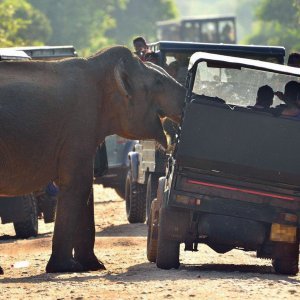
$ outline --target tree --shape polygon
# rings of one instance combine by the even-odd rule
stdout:
[[[289,51],[300,51],[300,34],[298,30],[300,6],[299,0],[261,0],[261,1],[256,11],[257,22],[254,28],[254,33],[246,40],[250,43],[273,45],[283,45]]]
[[[105,32],[110,28],[115,26],[115,21],[112,17],[112,13],[115,9],[124,5],[124,0],[54,0],[50,1],[28,0],[31,4],[40,10],[49,18],[53,33],[47,43],[51,45],[66,44],[72,44],[83,54],[87,54],[100,48],[108,45],[112,43],[110,39],[106,37]]]
[[[178,11],[174,0],[146,0],[142,1],[138,0],[127,0],[127,5],[116,10],[113,14],[114,17],[117,21],[116,26],[114,29],[108,31],[108,36],[116,40],[116,42],[120,44],[131,45],[133,36],[143,35],[148,40],[156,40],[156,29],[155,22],[178,17]]]
[[[5,0],[0,2],[0,43],[1,47],[6,47],[28,45],[33,45],[42,44],[47,38],[51,32],[51,28],[47,19],[42,13],[35,9],[25,0]]]

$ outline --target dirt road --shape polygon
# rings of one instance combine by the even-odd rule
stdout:
[[[95,248],[96,254],[104,263],[107,271],[72,274],[46,274],[44,270],[50,255],[53,224],[47,225],[40,221],[39,237],[26,240],[14,240],[14,233],[12,224],[0,225],[0,260],[5,272],[0,278],[0,299],[148,299],[267,299],[300,299],[300,275],[293,277],[275,275],[272,269],[270,261],[255,258],[255,253],[246,253],[235,250],[222,255],[214,252],[207,247],[200,245],[198,253],[185,252],[181,250],[181,266],[179,270],[172,270],[168,271],[157,269],[155,264],[148,263],[146,256],[146,224],[128,224],[125,217],[125,204],[112,189],[104,189],[99,185],[95,186],[96,244]]]

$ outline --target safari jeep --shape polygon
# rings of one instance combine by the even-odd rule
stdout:
[[[185,251],[198,251],[198,244],[206,244],[218,253],[225,253],[235,248],[245,251],[256,251],[257,257],[271,259],[276,273],[294,275],[298,273],[300,212],[300,162],[299,119],[277,116],[275,107],[263,112],[252,108],[255,103],[258,88],[267,84],[275,91],[283,91],[286,83],[292,80],[300,81],[300,69],[261,61],[198,52],[191,56],[186,86],[187,88],[186,103],[174,151],[168,160],[166,176],[159,179],[157,197],[152,203],[148,228],[147,249],[148,260],[156,263],[157,267],[167,269],[179,267],[180,243],[185,244]],[[280,102],[275,95],[273,106],[277,106]]]
[[[127,218],[130,223],[143,222],[149,217],[150,206],[152,201],[155,197],[158,184],[159,177],[165,174],[167,159],[167,153],[159,147],[155,141],[139,141],[135,146],[135,150],[129,153],[130,165],[126,180],[125,194]],[[190,56],[197,51],[202,51],[211,53],[255,59],[283,64],[285,53],[284,47],[252,46],[196,43],[188,42],[171,42],[161,41],[156,43],[150,44],[150,48],[156,55],[158,59],[158,64],[164,68],[180,82],[184,85],[188,69],[188,64]],[[166,121],[163,126],[169,137],[169,141],[171,145],[174,139],[177,126],[170,121]]]

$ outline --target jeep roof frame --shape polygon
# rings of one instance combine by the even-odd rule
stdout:
[[[77,53],[73,45],[65,45],[61,46],[28,46],[22,47],[2,48],[3,49],[8,49],[18,51],[22,51],[24,52],[33,59],[55,59],[78,56],[77,55]]]
[[[191,42],[171,41],[157,41],[148,45],[153,51],[158,53],[171,52],[183,53],[200,52],[198,51],[213,53],[217,54],[226,52],[231,56],[237,56],[235,55],[243,56],[243,54],[248,57],[252,56],[254,58],[258,56],[265,56],[276,57],[279,63],[283,64],[286,52],[284,46],[275,46],[253,45],[240,45],[232,44],[210,43]]]
[[[14,49],[4,48],[0,48],[0,60],[18,60],[31,59],[31,58],[26,52]]]
[[[196,66],[199,62],[204,61],[209,62],[209,61],[213,62],[217,62],[225,64],[238,66],[247,68],[274,72],[286,75],[300,76],[300,68],[268,62],[267,62],[245,58],[242,58],[230,56],[214,54],[203,52],[196,52],[191,56],[189,65],[187,70],[190,70]]]

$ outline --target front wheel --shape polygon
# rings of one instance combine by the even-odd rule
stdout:
[[[143,223],[145,222],[146,214],[146,210],[145,189],[144,185],[138,183],[133,181],[130,169],[127,174],[125,188],[125,196],[126,208],[127,220],[131,223]]]
[[[25,195],[27,196],[23,196],[22,207],[20,207],[21,210],[22,208],[27,216],[23,221],[13,223],[16,234],[17,238],[26,238],[33,237],[37,236],[38,232],[38,217],[37,202],[36,198],[32,195]]]

